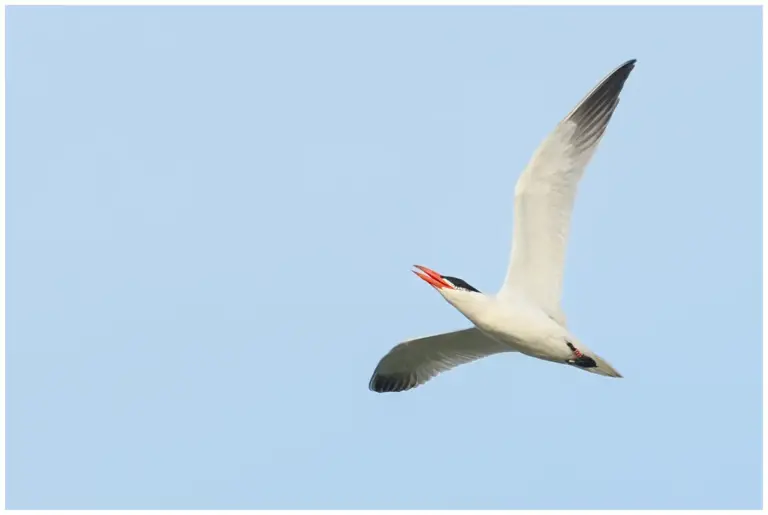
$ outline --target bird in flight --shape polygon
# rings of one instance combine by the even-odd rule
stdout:
[[[572,210],[578,183],[594,153],[618,104],[621,91],[637,61],[633,59],[621,65],[600,82],[557,126],[538,148],[517,182],[515,189],[514,235],[507,275],[497,295],[484,294],[461,279],[441,274],[418,264],[413,271],[475,325],[470,328],[409,340],[396,346],[379,361],[368,386],[374,392],[397,392],[409,390],[423,384],[440,373],[487,356],[507,352],[517,352],[533,357],[578,368],[587,372],[610,377],[623,377],[612,366],[580,342],[566,327],[566,320],[560,306],[565,252]]]

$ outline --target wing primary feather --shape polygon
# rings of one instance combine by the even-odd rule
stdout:
[[[632,59],[626,62],[611,73],[586,96],[582,102],[567,116],[565,120],[574,122],[578,127],[572,136],[577,146],[590,134],[592,128],[599,126],[606,127],[618,103],[618,96],[635,65],[636,60]],[[597,141],[599,137],[585,141],[587,148]]]

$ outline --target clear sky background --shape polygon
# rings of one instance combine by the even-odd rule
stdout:
[[[757,508],[761,506],[762,408],[761,283],[761,13],[759,8],[14,8],[7,10],[7,498],[8,508]],[[366,386],[377,361],[402,339],[466,327],[469,322],[408,270],[415,262],[464,279],[485,292],[495,292],[505,275],[511,236],[514,183],[542,137],[609,71],[631,57],[639,61],[577,198],[566,268],[564,306],[573,333],[625,374],[617,381],[511,353],[463,366],[405,394],[374,394]]]

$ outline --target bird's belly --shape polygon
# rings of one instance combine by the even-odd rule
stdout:
[[[519,352],[533,357],[560,362],[572,357],[571,352],[563,340],[543,331],[539,332],[518,327],[495,324],[475,324],[478,328],[488,336],[502,344],[506,345]]]
[[[484,305],[482,309],[471,310],[467,309],[460,310],[475,326],[492,339],[517,351],[531,356],[558,361],[563,361],[572,357],[572,353],[567,344],[568,331],[561,326],[545,313],[524,303],[504,303],[497,302]]]

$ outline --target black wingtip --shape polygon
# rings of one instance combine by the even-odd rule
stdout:
[[[619,66],[617,67],[616,71],[617,71],[625,69],[630,69],[634,68],[637,62],[637,59],[632,59],[628,60]]]
[[[628,77],[631,72],[635,67],[637,60],[635,59],[631,59],[616,68],[607,78],[607,80],[615,79],[617,77],[621,77],[624,81]]]
[[[369,383],[369,389],[374,392],[379,393],[401,392],[412,389],[417,385],[411,376],[391,375],[382,375],[375,373]]]

